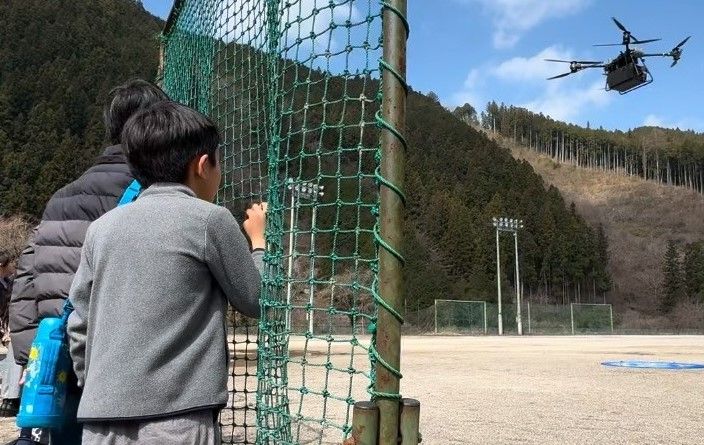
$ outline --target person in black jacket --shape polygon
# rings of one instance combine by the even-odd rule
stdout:
[[[6,338],[9,338],[9,331],[8,327],[9,319],[9,315],[8,311],[9,307],[9,303],[15,271],[15,258],[13,258],[10,252],[0,248],[0,341],[6,347]]]
[[[124,191],[134,179],[128,167],[120,145],[120,135],[125,122],[136,112],[169,97],[157,86],[144,80],[132,80],[114,89],[111,93],[112,98],[104,113],[106,131],[111,144],[87,171],[76,180],[57,191],[47,203],[40,223],[34,230],[29,242],[19,259],[10,304],[10,336],[16,362],[24,367],[27,363],[30,347],[41,319],[60,315],[80,260],[82,246],[88,226],[102,215],[115,207]],[[63,440],[52,439],[56,443],[73,443]]]
[[[9,350],[4,359],[4,370],[0,387],[0,396],[3,400],[0,404],[0,417],[15,417],[19,409],[20,386],[19,382],[23,371],[22,366],[16,365],[10,344],[9,321],[9,304],[15,272],[15,265],[29,234],[30,225],[20,217],[4,218],[0,217],[0,343]]]

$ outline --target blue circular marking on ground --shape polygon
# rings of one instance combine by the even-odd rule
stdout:
[[[612,367],[634,368],[645,369],[662,369],[677,370],[700,369],[704,369],[704,363],[693,363],[679,362],[657,361],[630,360],[619,360],[615,361],[605,361],[601,363],[603,366]]]

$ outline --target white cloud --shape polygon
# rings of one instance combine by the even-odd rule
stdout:
[[[535,27],[548,19],[561,17],[576,14],[589,4],[592,0],[461,0],[465,3],[479,3],[492,18],[494,28],[493,43],[496,48],[509,48],[514,46],[518,41],[523,33]]]
[[[653,114],[648,114],[650,115],[647,115],[643,122],[643,125],[646,126],[662,127],[666,127],[663,120],[659,117]]]
[[[499,64],[493,71],[496,76],[505,80],[522,80],[531,81],[535,80],[542,81],[546,80],[547,78],[568,70],[568,66],[554,63],[546,62],[545,59],[573,60],[573,56],[570,51],[565,50],[557,46],[551,46],[531,57],[515,57]]]
[[[449,105],[461,105],[468,103],[475,107],[477,109],[483,109],[485,102],[483,95],[481,93],[484,82],[484,77],[481,72],[480,69],[474,68],[468,74],[461,89],[452,95]]]
[[[598,108],[606,106],[613,97],[604,90],[603,80],[589,81],[596,77],[580,73],[567,78],[557,79],[548,81],[547,78],[568,71],[569,67],[544,61],[547,58],[570,60],[574,57],[572,51],[556,46],[550,46],[530,57],[515,57],[499,63],[487,63],[481,67],[470,70],[461,88],[452,95],[448,101],[450,105],[460,105],[468,102],[478,109],[483,109],[488,100],[499,100],[506,99],[505,91],[511,89],[533,97],[520,103],[513,102],[513,104],[563,121],[576,122],[585,108]]]
[[[600,81],[584,86],[565,86],[566,84],[558,82],[549,83],[547,88],[540,96],[533,100],[519,105],[537,113],[542,113],[555,119],[570,122],[575,122],[582,110],[586,107],[597,108],[605,106],[610,102],[612,97],[604,88],[604,84]]]
[[[688,130],[692,130],[700,132],[704,130],[704,121],[695,119],[684,119],[673,121],[664,118],[655,114],[648,114],[644,119],[642,126],[649,126],[674,129]]]

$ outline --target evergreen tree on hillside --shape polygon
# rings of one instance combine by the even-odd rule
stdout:
[[[471,104],[465,102],[465,104],[454,109],[453,114],[454,115],[467,124],[478,125],[479,121],[476,110]]]
[[[603,225],[599,224],[597,227],[596,236],[596,242],[594,260],[592,271],[593,285],[595,289],[595,292],[603,293],[611,289],[612,284],[610,275],[606,271],[609,262],[608,247],[608,239],[605,233]]]
[[[702,301],[704,294],[704,249],[701,241],[688,244],[685,246],[684,253],[683,267],[684,271],[684,289],[689,300],[694,301]]]
[[[684,292],[684,288],[682,266],[680,259],[680,254],[677,243],[673,240],[668,240],[667,249],[665,254],[663,268],[664,279],[660,305],[661,312],[668,313],[673,309],[678,302],[682,300]]]

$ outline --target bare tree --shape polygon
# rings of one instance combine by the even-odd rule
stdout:
[[[10,217],[0,217],[0,255],[7,256],[8,258],[15,259],[20,255],[27,242],[31,227],[28,221],[19,216],[12,216]]]

